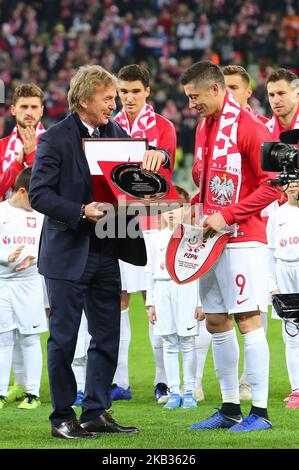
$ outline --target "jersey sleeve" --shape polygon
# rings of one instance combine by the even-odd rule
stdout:
[[[250,185],[250,175],[254,177],[256,189],[250,192],[248,196],[242,199],[241,201],[224,208],[221,212],[228,225],[246,220],[251,216],[259,212],[274,201],[280,197],[279,191],[275,188],[268,184],[268,180],[274,176],[262,170],[261,165],[261,145],[267,141],[271,141],[271,137],[265,126],[252,118],[246,113],[243,117],[243,122],[239,122],[238,133],[238,146],[242,160],[246,158],[248,165],[248,174],[242,174],[242,184]]]
[[[3,197],[8,190],[13,186],[17,177],[21,171],[25,168],[23,164],[20,163],[16,160],[14,160],[8,168],[1,174],[0,175],[0,197]]]

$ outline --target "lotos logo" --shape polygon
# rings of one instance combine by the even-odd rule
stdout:
[[[11,238],[7,237],[9,236],[4,236],[2,239],[3,244],[6,245],[10,244],[11,242]]]
[[[281,239],[279,242],[280,246],[282,247],[286,247],[288,243],[289,242],[285,239]]]

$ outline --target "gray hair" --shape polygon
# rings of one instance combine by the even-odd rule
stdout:
[[[98,88],[106,88],[110,86],[117,88],[118,84],[117,78],[112,74],[99,65],[84,65],[86,66],[81,66],[77,72],[71,80],[68,95],[68,102],[70,111],[73,112],[77,111],[81,108],[80,101],[83,99],[90,99]]]

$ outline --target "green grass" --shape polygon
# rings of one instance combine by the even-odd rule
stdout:
[[[298,425],[299,421],[299,410],[288,410],[284,408],[283,398],[289,394],[289,386],[285,362],[284,346],[281,336],[281,322],[269,319],[268,337],[271,357],[269,414],[274,428],[265,432],[256,432],[234,435],[225,430],[211,431],[189,431],[188,426],[212,414],[214,406],[220,406],[220,391],[213,367],[211,351],[209,352],[205,370],[204,385],[205,401],[200,403],[196,410],[179,409],[171,411],[163,410],[154,400],[153,389],[154,364],[148,336],[148,324],[140,294],[131,297],[130,313],[132,328],[132,339],[130,351],[130,383],[132,388],[133,400],[113,403],[114,417],[123,425],[137,425],[140,429],[139,435],[103,435],[92,441],[69,441],[50,438],[50,425],[48,418],[51,409],[45,359],[42,381],[41,394],[42,406],[34,411],[21,410],[17,409],[17,403],[10,404],[0,412],[1,431],[0,436],[0,448],[45,449],[86,449],[90,448],[99,449],[242,449],[250,448],[255,449],[299,449]],[[248,413],[250,406],[249,402],[243,402],[243,414]],[[46,334],[42,338],[44,352],[46,343]]]

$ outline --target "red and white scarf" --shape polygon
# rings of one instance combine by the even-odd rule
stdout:
[[[115,121],[119,123],[122,128],[133,138],[147,138],[150,145],[157,146],[157,142],[159,137],[159,133],[158,129],[156,125],[156,116],[153,107],[150,105],[146,104],[140,112],[136,118],[133,124],[132,128],[130,128],[129,120],[124,108],[115,116]]]
[[[206,191],[204,203],[204,215],[211,214],[220,210],[228,205],[238,202],[242,176],[241,173],[241,156],[238,149],[237,138],[238,125],[241,111],[240,105],[236,102],[231,94],[227,92],[225,96],[223,108],[217,129],[214,136],[209,136],[210,151],[209,165],[205,169],[204,159],[206,159],[206,149],[207,133],[212,116],[210,116],[204,119],[197,135],[197,158],[199,169],[200,180],[199,184],[200,192],[200,202],[203,189],[203,184],[205,184]]]
[[[19,133],[16,125],[13,130],[10,135],[10,136],[3,160],[3,172],[7,170],[11,164],[16,159],[23,147],[23,142]],[[37,141],[40,135],[46,131],[40,121],[36,129],[36,137]]]
[[[282,132],[277,116],[274,113],[272,117],[266,124],[266,126],[269,130],[272,135],[274,140],[279,140],[280,133]],[[299,105],[290,127],[289,129],[299,129]]]

